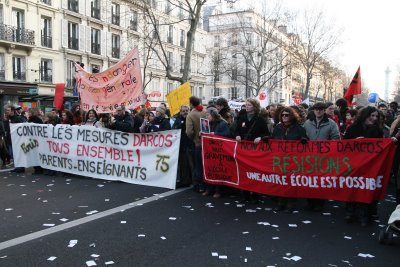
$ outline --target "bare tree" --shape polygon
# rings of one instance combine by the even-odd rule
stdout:
[[[246,90],[246,95],[257,96],[262,89],[267,89],[270,94],[275,89],[279,87],[282,81],[288,75],[283,70],[289,66],[288,51],[285,47],[286,41],[286,26],[281,25],[282,21],[281,5],[277,4],[271,7],[263,6],[261,14],[256,13],[252,10],[237,12],[236,18],[236,22],[230,22],[232,28],[229,46],[233,57],[225,63],[226,72],[231,79],[245,86]],[[250,16],[254,19],[249,20]]]
[[[300,19],[297,19],[292,26],[294,34],[292,39],[293,43],[293,56],[304,68],[306,79],[305,89],[303,93],[303,99],[309,97],[310,84],[315,67],[322,60],[328,58],[330,51],[339,43],[339,31],[334,28],[333,23],[327,24],[325,20],[325,14],[321,11],[309,10],[305,10]]]

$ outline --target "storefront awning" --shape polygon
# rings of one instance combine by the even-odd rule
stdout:
[[[31,83],[13,82],[0,82],[0,95],[4,95],[25,96],[34,96],[38,94],[38,85],[36,84]]]

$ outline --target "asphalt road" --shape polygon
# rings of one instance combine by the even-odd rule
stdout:
[[[291,214],[273,211],[274,201],[268,197],[263,197],[261,204],[240,204],[238,195],[227,196],[217,199],[202,196],[188,189],[173,191],[162,189],[67,175],[47,176],[32,176],[29,169],[26,174],[0,173],[0,213],[1,217],[0,236],[0,266],[90,266],[94,264],[98,266],[306,266],[400,266],[398,255],[400,243],[396,238],[393,246],[377,244],[377,231],[385,225],[390,213],[395,209],[394,196],[390,195],[379,206],[380,221],[363,228],[358,223],[348,224],[344,221],[343,202],[327,201],[324,211],[319,213],[304,210],[305,201],[297,201],[297,211]],[[10,240],[17,240],[17,245],[12,245]],[[56,229],[53,234],[48,232],[52,229]]]

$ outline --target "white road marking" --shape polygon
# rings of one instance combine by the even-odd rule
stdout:
[[[190,189],[188,188],[182,188],[175,190],[169,191],[158,195],[147,198],[134,202],[117,207],[112,209],[101,212],[88,216],[56,226],[36,232],[23,236],[19,237],[6,241],[0,243],[0,251],[29,241],[49,235],[55,233],[86,223],[118,213],[122,210],[127,210],[132,208],[138,206],[155,201],[161,198],[167,197],[181,192]]]

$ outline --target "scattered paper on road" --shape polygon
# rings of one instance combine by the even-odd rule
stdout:
[[[78,240],[70,240],[69,243],[68,247],[74,247],[78,242]]]
[[[218,257],[218,253],[216,252],[212,252],[212,254],[211,252],[212,256]]]
[[[52,227],[56,225],[54,224],[43,224],[43,226],[48,227]]]
[[[50,257],[46,260],[50,261],[54,261],[57,257],[53,256]]]
[[[358,255],[359,257],[368,258],[373,258],[376,257],[370,254],[367,254],[359,253]]]
[[[97,266],[96,262],[92,260],[88,261],[86,261],[86,264],[88,267],[93,266]]]
[[[114,264],[114,261],[108,261],[104,263],[106,264],[104,265],[110,265]]]

